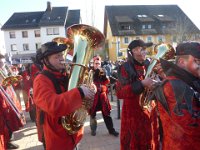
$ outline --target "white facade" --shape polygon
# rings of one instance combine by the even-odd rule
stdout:
[[[16,30],[8,30],[10,31],[5,30],[4,33],[5,43],[6,53],[13,55],[14,54],[22,54],[35,53],[37,49],[36,48],[36,44],[39,45],[43,44],[52,40],[53,38],[58,37],[66,37],[66,32],[64,26],[47,26],[49,27],[44,27],[32,29]],[[53,28],[57,30],[58,32],[58,34],[48,35],[47,32],[48,28]],[[35,37],[35,32],[36,30],[40,30],[40,37]],[[27,37],[23,37],[22,33],[23,31],[27,31],[28,35]],[[15,38],[10,38],[10,32],[16,33],[15,34]],[[11,48],[13,44],[15,44],[17,50],[12,50],[12,48]],[[29,46],[27,50],[24,50],[24,44]]]
[[[0,23],[0,52],[1,54],[5,54],[6,49],[5,51],[4,35],[2,30],[1,32],[1,27],[2,27]]]

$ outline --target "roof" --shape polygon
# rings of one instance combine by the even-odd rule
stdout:
[[[66,24],[65,23],[66,28],[74,24],[78,24],[80,21],[80,10],[69,10],[68,12]]]
[[[2,27],[1,30],[8,30],[13,29],[11,30],[20,29],[26,29],[39,28],[43,26],[68,26],[74,24],[78,24],[80,20],[80,10],[68,10],[68,7],[52,7],[51,11],[47,9],[46,11],[34,12],[26,12],[14,13]]]
[[[18,29],[20,28],[25,29],[34,28],[38,28],[39,26],[40,19],[41,19],[44,13],[44,12],[23,12],[19,13],[14,13],[9,19],[2,27],[2,31],[4,29]]]
[[[200,33],[200,31],[195,25],[180,8],[176,5],[120,5],[118,6],[106,6],[105,9],[105,14],[108,19],[111,29],[113,37],[114,36],[121,36],[151,34],[167,34],[174,33],[174,28],[176,27],[169,26],[168,28],[164,29],[162,27],[163,25],[172,24],[180,24],[180,17],[182,20],[182,24],[184,24],[185,28],[186,29],[188,33]],[[148,25],[151,24],[153,28],[147,29],[142,29],[142,25]],[[119,28],[123,25],[124,27],[124,23],[125,24],[130,27],[124,28],[122,28],[126,30],[123,30]],[[134,32],[135,30],[135,34],[133,34]]]
[[[39,23],[40,26],[45,26],[60,25],[64,25],[65,23],[66,18],[67,14],[68,7],[52,7],[52,10],[50,11],[46,10],[43,15]]]
[[[133,22],[133,19],[129,18],[131,17],[125,16],[115,16],[115,19],[119,22]]]

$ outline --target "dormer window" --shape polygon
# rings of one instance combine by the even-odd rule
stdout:
[[[146,15],[136,15],[140,18],[146,18],[148,16]]]
[[[163,17],[165,16],[161,14],[159,15],[157,16],[159,17]]]
[[[32,22],[36,22],[36,19],[33,19]]]

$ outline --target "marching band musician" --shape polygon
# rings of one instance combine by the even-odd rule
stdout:
[[[200,146],[200,110],[199,99],[195,99],[195,92],[200,92],[200,79],[200,43],[196,42],[184,42],[179,44],[176,48],[176,55],[175,64],[167,61],[161,60],[161,66],[163,67],[158,69],[163,70],[166,75],[164,84],[158,88],[156,88],[155,95],[158,101],[158,108],[162,125],[163,131],[162,150],[186,150],[190,149],[194,150],[198,150]]]
[[[6,100],[5,94],[7,94],[13,98],[12,100],[16,107],[21,110],[21,105],[20,105],[18,100],[14,99],[14,96],[11,90],[9,90],[9,87],[3,87],[3,85],[0,85],[3,89],[7,89],[4,91],[1,90],[0,95],[0,144],[2,150],[7,149],[17,149],[19,146],[9,141],[12,137],[13,139],[12,134],[13,132],[19,130],[19,128],[23,126],[22,122],[19,119],[13,109]],[[0,79],[1,83],[4,77],[3,74],[5,75],[6,71],[7,72],[4,67],[5,63],[5,58],[1,53],[0,55],[0,70],[2,74],[1,75]]]
[[[36,105],[38,107],[41,109],[44,115],[41,119],[44,131],[44,136],[47,150],[64,149],[73,150],[81,139],[83,134],[83,128],[76,133],[71,135],[70,136],[62,126],[61,121],[61,117],[68,115],[76,110],[82,106],[83,100],[90,101],[94,99],[95,91],[95,86],[89,87],[82,85],[81,86],[68,91],[66,88],[67,87],[69,78],[63,71],[67,68],[63,62],[65,61],[64,56],[64,52],[67,47],[65,44],[59,44],[59,45],[55,42],[47,42],[41,46],[41,58],[44,65],[43,69],[46,73],[42,73],[38,74],[34,80],[33,87],[33,98]],[[54,84],[55,81],[58,84]]]
[[[111,106],[108,97],[108,89],[106,85],[109,84],[110,81],[106,74],[106,70],[105,69],[101,67],[101,57],[99,56],[94,56],[93,61],[93,68],[94,72],[93,81],[97,88],[97,92],[94,98],[94,100],[92,108],[90,110],[90,121],[91,135],[94,136],[96,135],[97,123],[96,116],[96,112],[98,111],[102,111],[102,115],[107,128],[109,133],[110,134],[117,137],[120,134],[114,129],[113,124],[112,117],[110,116],[111,110]]]
[[[152,149],[152,143],[151,122],[148,111],[143,109],[140,105],[140,96],[146,88],[151,88],[155,81],[149,78],[144,79],[145,75],[145,72],[147,68],[146,63],[146,48],[152,46],[154,43],[146,43],[141,40],[133,40],[128,46],[128,61],[119,66],[118,73],[118,80],[116,88],[117,95],[119,99],[123,99],[122,116],[121,123],[120,146],[121,150],[128,150],[126,149],[135,150],[133,149],[148,150]]]

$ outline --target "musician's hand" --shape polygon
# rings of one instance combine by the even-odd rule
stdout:
[[[147,78],[141,81],[144,87],[149,88],[153,88],[154,86],[157,81],[150,78]]]
[[[97,91],[96,88],[97,87],[93,84],[89,86],[83,85],[80,86],[80,87],[82,90],[84,94],[84,99],[88,100],[92,100],[93,102],[94,98],[94,97]]]

